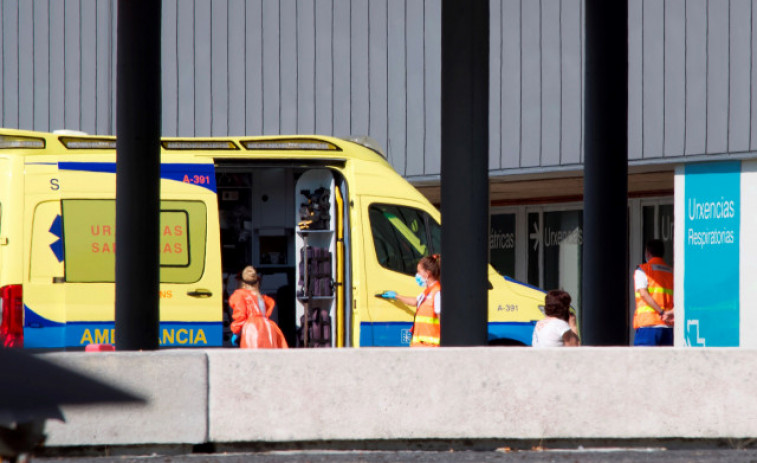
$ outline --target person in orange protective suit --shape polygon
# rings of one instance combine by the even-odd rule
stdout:
[[[229,297],[229,303],[233,310],[231,328],[232,333],[241,340],[240,348],[287,348],[288,346],[284,336],[277,324],[268,318],[272,313],[276,302],[270,297],[260,293],[260,279],[254,267],[250,265],[242,269],[240,287]]]

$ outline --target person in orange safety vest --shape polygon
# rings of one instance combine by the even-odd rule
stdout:
[[[649,346],[673,346],[673,308],[674,304],[673,295],[673,269],[663,260],[664,250],[664,245],[662,241],[654,239],[647,242],[645,249],[645,263],[638,266],[634,274],[636,309],[634,314],[633,325],[635,330],[634,345]]]
[[[232,344],[238,337],[241,341],[240,348],[288,348],[287,342],[282,332],[276,323],[269,319],[275,306],[275,301],[266,295],[260,293],[260,278],[253,266],[246,266],[241,273],[240,286],[229,298],[229,303],[233,310],[231,329],[233,335]]]
[[[393,291],[386,291],[379,296],[387,299],[396,300],[408,305],[416,305],[416,310],[412,330],[411,347],[440,347],[441,288],[440,284],[441,262],[439,254],[422,257],[417,265],[416,282],[425,289],[418,297],[402,296]]]

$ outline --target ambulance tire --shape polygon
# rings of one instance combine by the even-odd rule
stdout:
[[[489,342],[489,346],[507,346],[526,347],[525,343],[511,339],[502,338],[498,339],[494,339]]]

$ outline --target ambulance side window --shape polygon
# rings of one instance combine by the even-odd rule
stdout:
[[[431,239],[432,248],[431,252],[437,254],[441,253],[441,226],[431,217],[426,214],[426,217],[428,222]]]
[[[382,267],[412,276],[416,273],[416,269],[419,259],[429,253],[428,238],[424,216],[423,212],[413,208],[391,205],[374,204],[369,207],[369,217],[375,250],[378,261]]]
[[[115,253],[116,249],[115,226],[115,201],[107,199],[70,199],[62,201],[63,231],[66,282],[85,283],[111,283],[115,281]],[[160,213],[160,279],[162,283],[192,283],[200,280],[204,272],[207,227],[206,208],[204,203],[197,201],[162,201]]]

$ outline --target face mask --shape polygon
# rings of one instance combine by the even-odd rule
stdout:
[[[415,276],[415,279],[418,285],[422,287],[427,285],[426,279],[424,279],[421,275],[417,273]]]

